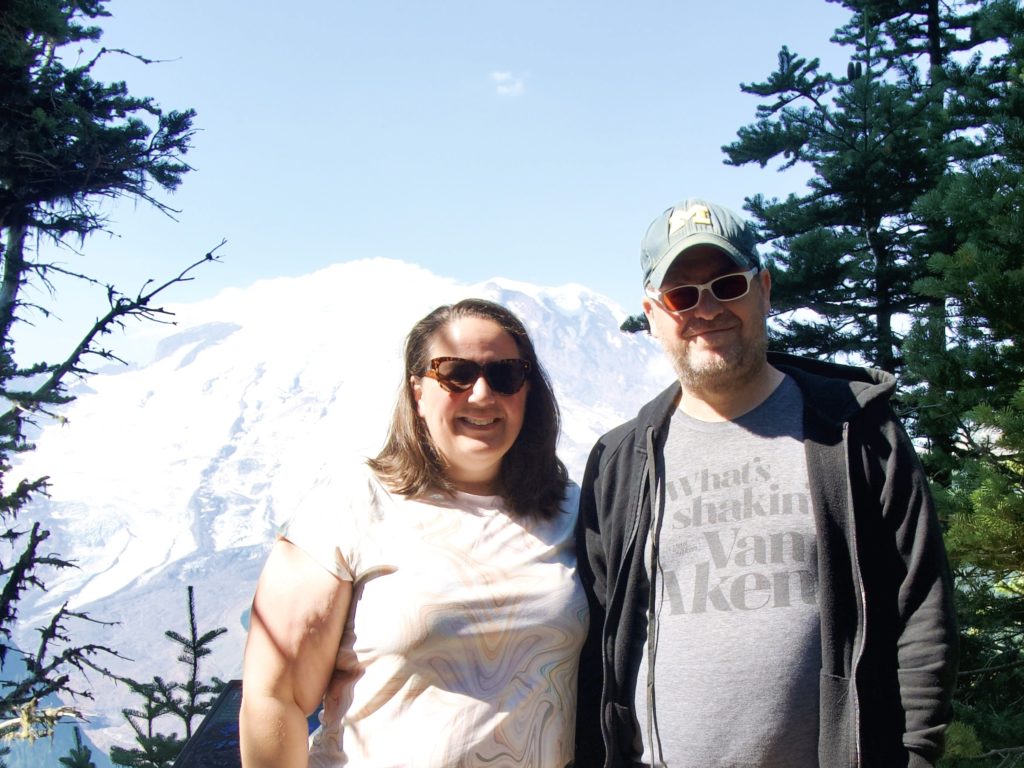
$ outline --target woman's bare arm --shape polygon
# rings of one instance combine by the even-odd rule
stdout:
[[[240,740],[243,768],[306,768],[308,761],[306,717],[316,709],[331,678],[351,599],[352,585],[330,573],[299,548],[285,540],[277,540],[260,576],[254,599],[243,666],[243,692],[240,716]]]

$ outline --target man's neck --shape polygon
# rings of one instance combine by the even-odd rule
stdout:
[[[684,383],[678,407],[686,414],[701,421],[715,422],[732,420],[752,410],[765,401],[784,379],[784,373],[766,363],[746,380],[713,389],[709,388],[697,390],[688,388]]]

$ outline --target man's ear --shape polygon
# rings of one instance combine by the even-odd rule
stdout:
[[[768,268],[762,268],[755,278],[760,281],[761,290],[763,298],[763,307],[766,314],[770,310],[771,306],[770,296],[771,292],[771,277]]]
[[[655,337],[656,335],[655,330],[655,326],[653,318],[654,308],[654,302],[649,298],[646,297],[642,299],[641,305],[645,316],[646,316],[649,328],[650,336]]]

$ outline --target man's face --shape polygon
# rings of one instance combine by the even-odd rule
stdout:
[[[748,383],[765,369],[767,340],[765,323],[770,304],[770,275],[764,269],[752,279],[749,292],[739,299],[721,303],[709,290],[701,291],[699,302],[694,308],[675,314],[649,298],[644,298],[643,307],[650,323],[652,335],[658,338],[674,366],[684,388],[695,394],[727,394],[730,388]],[[663,291],[683,284],[701,284],[721,276],[743,271],[727,254],[712,246],[696,246],[688,251],[672,265],[662,286]]]

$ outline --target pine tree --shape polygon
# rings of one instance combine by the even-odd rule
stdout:
[[[806,312],[779,318],[775,346],[825,357],[847,354],[894,372],[902,367],[900,320],[933,300],[915,292],[912,285],[927,274],[919,246],[920,227],[912,209],[916,200],[935,185],[946,168],[952,124],[943,104],[944,78],[933,79],[953,48],[962,49],[953,32],[965,23],[949,11],[933,18],[931,3],[842,2],[853,13],[850,22],[836,31],[834,42],[851,50],[849,65],[843,77],[821,71],[818,59],[807,60],[783,46],[777,70],[764,82],[741,86],[744,91],[761,97],[755,124],[739,129],[737,141],[723,148],[731,165],[780,161],[780,171],[803,163],[813,171],[806,194],[771,201],[758,194],[746,200],[765,241],[775,245],[767,260],[773,271],[773,304],[780,314],[799,309]]]
[[[177,660],[186,667],[186,677],[182,682],[166,681],[157,675],[147,684],[128,679],[123,680],[142,700],[142,707],[122,709],[122,713],[133,729],[138,747],[128,749],[116,746],[111,749],[111,759],[114,764],[134,768],[169,768],[193,733],[193,728],[209,711],[218,693],[224,689],[225,682],[215,677],[209,682],[203,681],[200,674],[200,660],[212,652],[212,642],[228,631],[223,626],[200,634],[197,626],[193,586],[187,586],[189,629],[187,636],[172,630],[165,631],[166,637],[181,648]],[[182,725],[184,736],[179,736],[176,730],[169,733],[158,730],[157,725],[158,720]]]
[[[644,313],[638,313],[640,314],[628,316],[620,326],[620,330],[626,333],[650,332],[649,321]]]
[[[171,701],[171,711],[181,719],[184,724],[186,740],[193,735],[193,723],[197,717],[201,718],[208,713],[216,695],[225,688],[225,682],[216,678],[210,683],[202,682],[199,673],[200,660],[212,653],[211,645],[214,640],[228,631],[225,627],[216,628],[200,635],[196,623],[194,596],[193,586],[188,586],[189,634],[185,636],[171,630],[166,631],[165,635],[182,649],[177,659],[188,667],[188,677],[179,687],[183,697]]]
[[[116,360],[115,354],[99,345],[102,337],[131,317],[161,319],[168,315],[152,302],[168,286],[185,279],[192,267],[166,282],[130,296],[107,284],[108,308],[63,360],[21,364],[16,360],[15,335],[19,323],[42,323],[51,317],[52,307],[35,303],[25,296],[47,295],[57,274],[104,286],[103,282],[45,260],[45,247],[80,246],[90,234],[105,228],[101,201],[124,196],[170,210],[153,193],[175,189],[189,168],[183,161],[192,137],[192,110],[163,112],[152,99],[132,96],[123,82],[102,83],[92,75],[99,60],[117,55],[144,62],[143,58],[101,47],[97,20],[107,16],[104,0],[5,0],[0,13],[0,402],[0,552],[0,736],[29,739],[51,732],[57,722],[76,711],[72,705],[52,707],[39,703],[56,694],[64,701],[90,696],[85,671],[108,674],[104,662],[114,651],[99,644],[75,644],[68,628],[91,617],[62,605],[40,629],[34,648],[20,648],[13,642],[19,604],[31,591],[44,590],[47,574],[73,565],[47,548],[48,530],[25,515],[30,500],[46,492],[48,477],[23,480],[12,486],[8,478],[16,456],[32,448],[25,432],[69,400],[66,388],[71,381],[88,374],[87,359]]]
[[[158,676],[149,683],[127,682],[132,691],[143,699],[141,708],[124,708],[121,712],[135,733],[136,748],[127,749],[117,746],[112,747],[110,755],[114,765],[127,766],[134,768],[170,768],[187,740],[178,736],[177,731],[167,734],[157,731],[156,721],[172,713],[171,701],[176,697],[176,684],[166,682]]]
[[[76,726],[74,729],[75,741],[75,746],[70,749],[67,756],[59,758],[58,762],[66,768],[96,768],[95,764],[92,760],[92,753],[88,746],[84,745],[82,741],[80,729]]]
[[[907,342],[909,405],[915,409],[927,467],[939,483],[937,498],[949,524],[946,541],[956,569],[962,641],[960,686],[955,709],[962,730],[951,739],[952,765],[1003,766],[1018,758],[1024,764],[1024,541],[1024,261],[1024,9],[1012,1],[986,4],[975,20],[982,37],[1002,37],[1003,43],[988,60],[977,57],[949,70],[952,91],[948,106],[974,127],[956,146],[955,162],[939,184],[919,201],[918,212],[931,231],[947,232],[948,247],[936,250],[929,260],[930,273],[917,288],[937,300],[934,309],[919,314]]]

